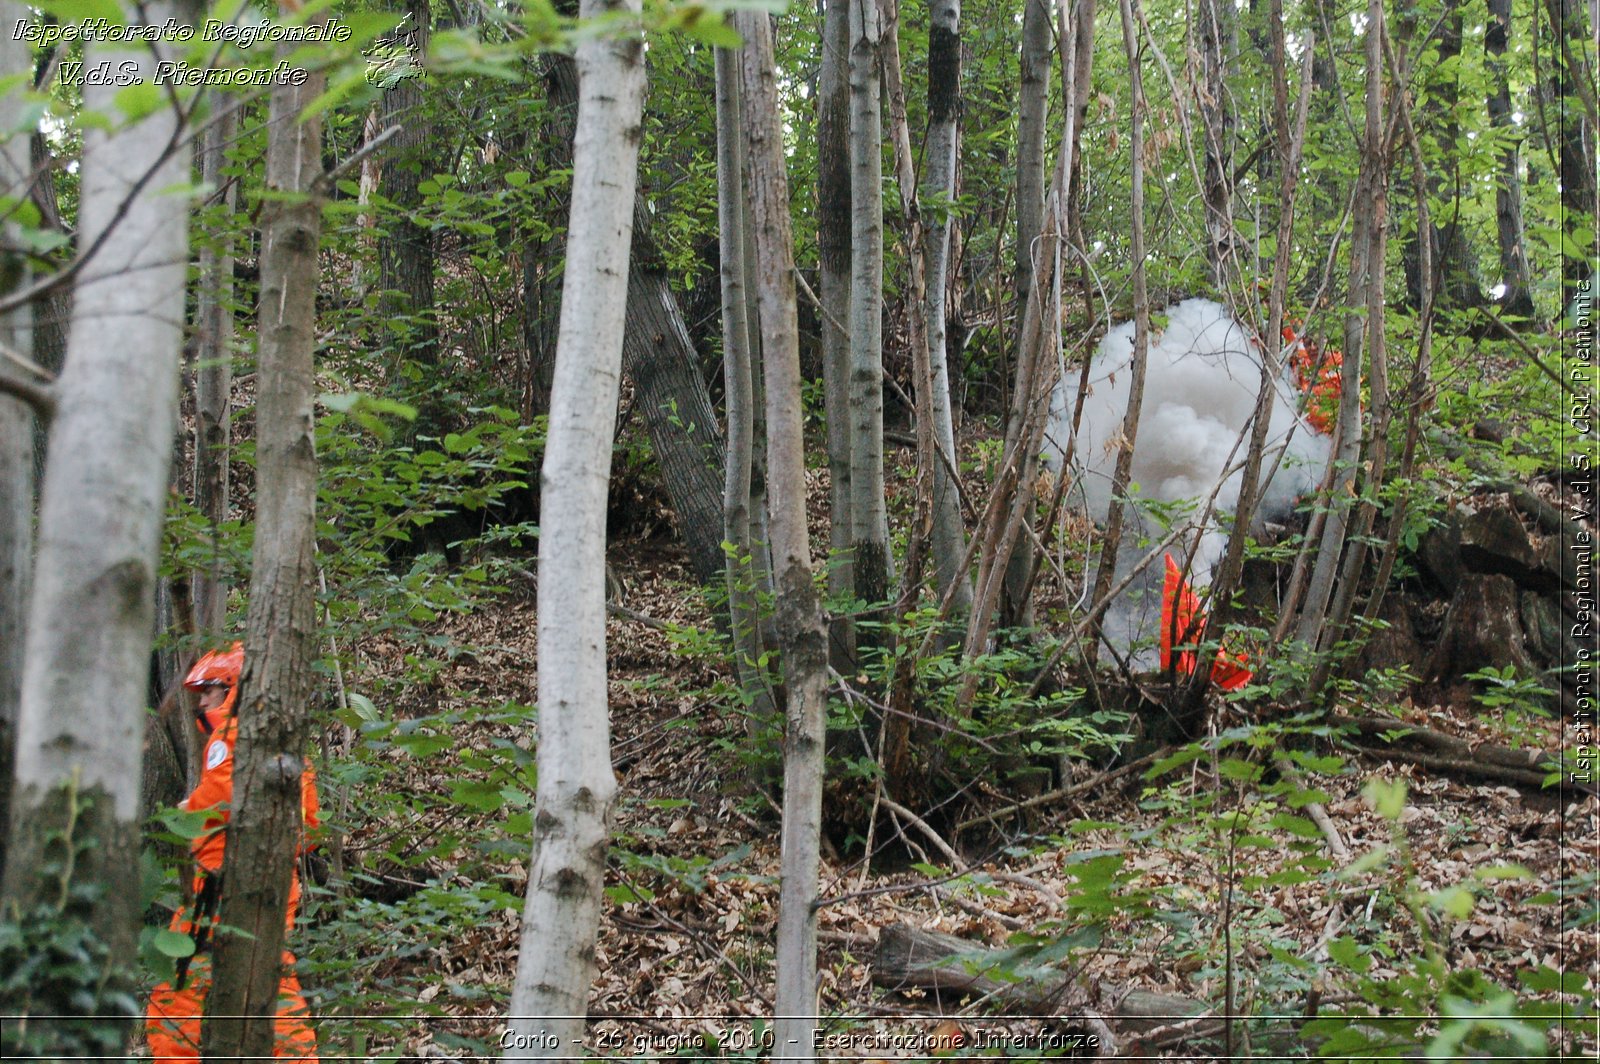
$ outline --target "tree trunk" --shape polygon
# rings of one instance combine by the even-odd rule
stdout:
[[[222,581],[217,545],[218,529],[227,518],[229,499],[230,411],[234,330],[232,225],[224,224],[200,247],[196,324],[195,414],[193,494],[195,506],[206,522],[211,540],[211,564],[191,575],[192,608],[196,627],[214,638],[224,627],[228,586]],[[200,136],[199,158],[201,182],[219,190],[217,209],[231,221],[236,201],[236,186],[224,173],[227,146],[233,142],[238,127],[236,102],[221,92],[212,97],[221,114]]]
[[[261,221],[261,286],[257,317],[257,508],[246,639],[246,662],[240,686],[233,797],[210,990],[201,1037],[206,1059],[269,1058],[273,1055],[285,921],[297,852],[303,834],[302,787],[306,739],[311,728],[312,665],[317,656],[314,588],[317,476],[313,403],[318,247],[321,229],[321,120],[303,110],[322,93],[326,76],[315,72],[301,85],[278,84],[271,90],[265,179],[268,194]],[[278,50],[280,61],[293,53],[296,45],[283,43]]]
[[[1206,256],[1213,290],[1226,291],[1236,270],[1232,208],[1232,176],[1235,121],[1228,82],[1229,64],[1235,37],[1235,7],[1229,0],[1199,0],[1197,11],[1201,81],[1196,101],[1204,139],[1204,178],[1202,192],[1207,239]]]
[[[632,204],[631,257],[629,262],[623,356],[625,370],[635,383],[635,400],[641,413],[696,577],[704,586],[719,584],[726,560],[722,547],[724,447],[721,432],[689,334],[670,284],[665,262],[650,235],[650,211],[644,197],[637,194]],[[579,94],[578,68],[571,57],[555,56],[546,78],[551,107],[570,114]]]
[[[1092,599],[1096,603],[1107,598],[1111,590],[1124,520],[1123,498],[1131,478],[1131,467],[1141,414],[1149,344],[1150,313],[1146,276],[1143,208],[1144,204],[1144,157],[1143,126],[1146,104],[1143,91],[1135,13],[1131,0],[1120,0],[1120,11],[1131,82],[1129,165],[1130,173],[1130,246],[1135,324],[1128,404],[1120,434],[1120,448],[1113,472],[1108,513]]]
[[[432,125],[427,116],[423,77],[420,72],[400,79],[383,94],[384,127],[399,125],[402,129],[388,144],[380,181],[382,194],[394,207],[382,224],[383,235],[379,238],[379,290],[398,359],[432,366],[439,358],[438,324],[435,312],[433,229],[415,217],[424,202],[419,185],[430,176],[434,165]],[[431,0],[402,0],[407,19],[399,31],[419,67],[427,53],[431,30]],[[439,415],[434,403],[424,395],[413,430],[430,431]]]
[[[1436,215],[1440,223],[1429,227],[1437,305],[1444,309],[1473,308],[1486,302],[1478,274],[1476,258],[1463,223],[1464,195],[1459,143],[1462,135],[1456,116],[1460,93],[1460,57],[1463,35],[1463,18],[1459,0],[1449,0],[1437,30],[1437,58],[1423,104],[1418,110],[1419,123],[1434,142],[1433,156],[1440,164],[1431,176],[1430,191],[1443,208]],[[1422,307],[1419,246],[1423,231],[1418,225],[1403,251],[1408,297],[1413,308]]]
[[[850,47],[849,51],[852,271],[850,328],[851,516],[854,588],[856,597],[870,604],[885,602],[892,577],[885,496],[882,420],[882,305],[883,253],[880,86],[879,68],[882,32],[877,0],[850,0]]]
[[[1053,42],[1051,10],[1053,0],[1024,0],[1018,99],[1016,215],[1017,220],[1016,273],[1017,305],[1019,310],[1025,306],[1035,270],[1036,245],[1043,226],[1045,185],[1045,139]]]
[[[790,210],[770,24],[764,12],[741,12],[733,17],[745,44],[741,56],[741,83],[746,104],[745,129],[757,260],[756,271],[765,372],[772,549],[777,588],[776,624],[787,692],[776,990],[773,1060],[813,1060],[813,1036],[817,1029],[816,960],[818,882],[827,672],[826,633],[811,571],[804,468],[804,446]]]
[[[1503,292],[1499,299],[1500,308],[1508,315],[1530,318],[1534,315],[1531,273],[1526,252],[1520,171],[1520,137],[1514,132],[1506,59],[1511,31],[1511,0],[1487,0],[1488,16],[1484,44],[1490,81],[1486,102],[1492,127],[1502,137],[1496,188],[1496,223]]]
[[[30,985],[28,1002],[0,1002],[3,1013],[106,1017],[84,1030],[53,1024],[33,1049],[48,1057],[121,1053],[133,970],[139,892],[129,889],[129,870],[137,867],[140,761],[157,563],[176,410],[187,257],[187,203],[167,190],[190,180],[189,155],[176,111],[163,105],[141,119],[85,132],[78,217],[79,246],[99,248],[78,277],[66,368],[61,377],[41,500],[34,582],[27,624],[4,891],[5,905],[22,920],[64,936],[80,928],[87,938],[84,980]],[[132,64],[138,82],[153,81],[159,48],[89,43],[86,63]],[[116,86],[85,86],[84,110],[119,117]],[[173,9],[157,4],[143,14],[151,24],[163,22]]]
[[[1590,41],[1589,13],[1584,0],[1543,0],[1554,45],[1548,54],[1550,75],[1544,117],[1546,134],[1555,145],[1564,213],[1561,223],[1570,237],[1563,249],[1563,309],[1590,279],[1600,247],[1597,243],[1596,220],[1600,218],[1600,201],[1596,174],[1597,128],[1600,124],[1595,93],[1594,49]]]
[[[945,314],[949,273],[951,204],[954,200],[957,159],[960,80],[960,0],[930,0],[928,80],[928,131],[923,202],[935,204],[924,233],[926,300],[925,323],[929,383],[927,408],[934,450],[932,465],[932,550],[941,597],[952,590],[951,613],[964,616],[972,604],[971,582],[965,567],[965,532],[961,513],[948,366]]]
[[[851,455],[850,374],[850,335],[845,325],[851,320],[852,231],[850,159],[849,0],[824,0],[818,106],[818,186],[817,197],[821,333],[830,492],[829,520],[831,559],[827,577],[829,594],[839,599],[853,593]],[[830,622],[830,658],[841,673],[855,671],[855,640],[850,618],[842,613]]]
[[[1371,337],[1366,309],[1371,307],[1373,277],[1381,275],[1382,264],[1371,261],[1379,220],[1373,206],[1384,193],[1386,177],[1383,167],[1383,10],[1379,0],[1369,0],[1367,13],[1365,118],[1356,196],[1357,205],[1350,249],[1349,306],[1344,323],[1344,358],[1341,370],[1341,395],[1330,468],[1336,471],[1326,496],[1328,509],[1314,569],[1305,595],[1297,635],[1307,650],[1315,650],[1322,638],[1335,581],[1346,542],[1356,484],[1356,465],[1361,449],[1361,393],[1363,352]],[[1321,682],[1308,684],[1305,693],[1309,699]]]
[[[34,481],[34,412],[24,399],[0,392],[0,874],[5,866],[14,745],[23,670],[23,644],[33,548]],[[12,135],[0,142],[0,194],[20,197],[30,185],[30,149],[28,137]],[[23,359],[31,360],[33,307],[25,306],[0,316],[0,343]],[[0,70],[26,70],[30,47],[9,31],[0,33]],[[28,283],[27,262],[19,256],[0,260],[0,296]],[[0,96],[0,129],[18,129],[23,102],[20,88]],[[0,26],[13,27],[30,16],[26,6],[0,0]],[[0,240],[8,247],[17,246],[14,221],[0,225]]]
[[[536,827],[507,1040],[507,1059],[559,1059],[581,1054],[605,876],[610,814],[617,787],[610,760],[605,650],[605,515],[625,328],[619,309],[627,297],[644,87],[644,42],[635,35],[585,39],[576,49],[579,101],[574,142],[572,204],[548,439],[542,473],[538,632],[539,745]],[[580,15],[587,20],[613,13],[638,17],[639,0],[583,0]]]
[[[752,702],[748,730],[754,735],[764,728],[776,707],[762,662],[762,635],[757,594],[758,567],[754,564],[751,537],[751,485],[754,439],[752,348],[747,310],[747,227],[743,173],[743,107],[738,81],[738,55],[726,49],[717,49],[715,57],[718,158],[718,195],[726,418],[727,422],[723,523],[724,540],[731,548],[725,560],[730,626],[741,687]]]

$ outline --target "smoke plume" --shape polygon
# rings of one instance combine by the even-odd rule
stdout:
[[[1254,332],[1233,318],[1226,308],[1210,300],[1190,299],[1170,307],[1152,321],[1146,376],[1116,576],[1119,580],[1171,528],[1180,523],[1187,528],[1170,553],[1187,560],[1192,581],[1206,583],[1225,546],[1229,519],[1237,503],[1241,472],[1260,380],[1260,351]],[[1072,495],[1095,522],[1105,522],[1130,388],[1134,325],[1131,321],[1111,328],[1094,353],[1074,450]],[[1297,414],[1298,387],[1286,369],[1275,381],[1262,477],[1270,478],[1254,524],[1280,519],[1292,511],[1294,500],[1313,488],[1329,456],[1329,442]],[[1112,604],[1102,628],[1121,653],[1134,649],[1133,665],[1153,668],[1162,569],[1159,558]],[[1047,461],[1058,468],[1068,446],[1081,374],[1070,368],[1054,393],[1046,443]],[[1214,514],[1202,521],[1205,501],[1216,488]]]

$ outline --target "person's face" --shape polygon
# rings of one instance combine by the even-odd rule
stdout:
[[[200,711],[205,714],[217,708],[225,701],[229,688],[218,685],[203,687],[198,694],[198,702]]]

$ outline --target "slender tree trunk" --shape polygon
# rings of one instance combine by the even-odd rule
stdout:
[[[816,963],[818,883],[827,669],[826,633],[811,570],[804,470],[804,447],[790,211],[770,24],[765,12],[739,12],[733,19],[745,43],[741,56],[741,80],[746,106],[745,123],[767,404],[772,553],[777,584],[776,621],[787,692],[780,901],[777,935],[777,980],[774,1060],[813,1060],[813,1037],[817,1028]]]
[[[605,653],[605,514],[625,327],[622,313],[627,295],[644,91],[643,41],[630,34],[583,41],[576,50],[580,95],[574,144],[572,205],[548,441],[542,473],[538,656],[540,719],[536,829],[508,1032],[507,1058],[568,1058],[581,1054],[605,875],[610,815],[617,787],[610,760]],[[588,20],[612,13],[638,17],[639,0],[583,0],[580,15]]]
[[[1548,97],[1544,120],[1557,154],[1563,212],[1562,225],[1570,236],[1563,250],[1563,309],[1591,277],[1596,256],[1600,254],[1600,192],[1596,164],[1600,116],[1597,112],[1594,47],[1590,40],[1590,17],[1585,0],[1543,0],[1551,30]]]
[[[828,592],[839,599],[854,591],[851,470],[850,343],[852,256],[850,142],[849,25],[851,0],[824,0],[818,106],[818,199],[819,293],[822,306],[821,334],[830,490],[829,514],[831,561],[828,572]],[[850,617],[841,613],[830,622],[830,658],[841,673],[855,671],[855,639]]]
[[[852,274],[850,328],[850,365],[852,536],[854,589],[857,597],[870,604],[886,600],[892,576],[885,495],[882,419],[882,303],[883,251],[880,86],[881,21],[877,0],[850,0],[850,142],[852,234]]]
[[[257,509],[246,640],[246,661],[240,687],[231,817],[202,1047],[205,1059],[266,1058],[273,1056],[285,922],[298,848],[303,835],[302,782],[317,645],[314,595],[317,475],[313,403],[318,248],[321,230],[321,120],[303,112],[323,91],[325,75],[314,71],[302,85],[276,84],[270,93],[265,202],[261,226],[261,287],[257,318]],[[287,59],[297,46],[283,43],[278,59]]]
[[[1146,279],[1144,225],[1144,117],[1146,103],[1143,91],[1134,0],[1120,0],[1119,6],[1130,73],[1131,89],[1129,162],[1130,174],[1130,245],[1135,323],[1129,397],[1120,435],[1120,447],[1110,489],[1110,502],[1092,599],[1095,603],[1107,598],[1112,585],[1124,520],[1122,498],[1128,489],[1142,406],[1149,344],[1149,304]]]
[[[121,122],[116,86],[85,86],[84,108],[111,118],[112,128],[90,127],[84,138],[78,220],[79,246],[99,249],[78,277],[66,366],[62,374],[42,493],[33,586],[27,624],[4,891],[7,917],[33,923],[50,919],[61,935],[78,925],[86,934],[84,981],[29,985],[27,1012],[64,1017],[105,1014],[92,1044],[76,1040],[68,1024],[54,1024],[39,1048],[47,1057],[121,1053],[126,1025],[117,1021],[133,988],[134,938],[139,916],[137,891],[129,890],[129,870],[137,867],[140,764],[157,561],[176,411],[187,260],[187,203],[167,190],[189,180],[189,160],[178,113],[164,105],[134,122]],[[86,63],[132,64],[139,82],[153,81],[157,49],[93,42],[85,46]],[[161,23],[174,9],[158,3],[143,13],[149,23]],[[0,1012],[22,1012],[8,999]]]
[[[929,389],[928,409],[935,453],[932,465],[932,547],[940,596],[954,588],[951,611],[963,617],[972,605],[971,582],[964,565],[965,533],[961,513],[947,355],[946,310],[948,299],[951,204],[955,198],[961,69],[960,0],[931,0],[928,72],[928,137],[925,151],[926,167],[923,202],[935,204],[924,233],[925,284],[927,289],[925,318]]]
[[[1051,0],[1024,0],[1018,100],[1016,213],[1017,224],[1016,273],[1017,307],[1024,308],[1035,271],[1036,244],[1042,230],[1045,206],[1045,138],[1053,44]]]
[[[1197,15],[1201,77],[1196,95],[1204,142],[1204,178],[1202,191],[1207,239],[1206,255],[1212,287],[1219,292],[1227,290],[1232,274],[1236,273],[1232,200],[1232,176],[1235,121],[1228,78],[1235,33],[1235,9],[1231,0],[1198,0]]]
[[[0,392],[0,875],[4,871],[15,736],[21,691],[26,612],[33,550],[34,480],[34,412],[24,399]],[[28,137],[13,135],[0,141],[0,195],[21,198],[30,186],[30,146]],[[0,316],[0,343],[26,361],[32,358],[33,307],[25,306]],[[30,47],[9,31],[0,33],[0,70],[26,70]],[[5,259],[0,267],[0,296],[23,286],[30,280],[26,263],[19,257]],[[20,86],[0,97],[0,129],[18,129],[23,102]],[[7,0],[0,0],[0,26],[11,27],[30,16],[27,7]],[[16,247],[14,222],[0,223],[0,242]]]
[[[195,429],[193,492],[195,506],[206,522],[211,540],[211,565],[191,575],[192,610],[197,628],[214,635],[224,627],[228,587],[221,577],[219,556],[216,552],[218,528],[227,520],[229,493],[230,414],[234,328],[233,295],[234,262],[231,223],[212,228],[215,234],[202,245],[199,254],[199,287],[196,312]],[[236,201],[236,186],[224,173],[226,149],[237,133],[237,111],[234,100],[219,92],[213,98],[221,113],[199,138],[199,165],[202,182],[218,190],[217,209],[231,221]]]
[[[1329,510],[1302,608],[1297,636],[1307,649],[1314,649],[1320,641],[1346,541],[1356,484],[1356,466],[1361,447],[1361,384],[1364,347],[1371,334],[1367,324],[1371,280],[1381,265],[1372,263],[1376,203],[1383,194],[1383,60],[1382,56],[1383,12],[1380,0],[1368,0],[1366,38],[1366,106],[1356,198],[1357,206],[1351,242],[1349,284],[1351,310],[1345,316],[1340,406],[1335,431],[1335,447],[1331,459],[1335,473],[1326,497]],[[1305,696],[1312,697],[1315,685],[1308,685]]]
[[[1511,0],[1487,0],[1488,16],[1484,44],[1490,81],[1486,103],[1492,126],[1502,138],[1496,188],[1496,223],[1502,284],[1506,287],[1498,300],[1502,311],[1513,316],[1531,318],[1534,314],[1531,273],[1526,251],[1520,170],[1520,138],[1513,129],[1508,70],[1505,58],[1511,35]]]
[[[756,582],[760,569],[754,564],[751,540],[751,485],[754,442],[752,348],[747,310],[747,227],[743,173],[743,111],[738,79],[738,55],[726,49],[715,51],[718,162],[718,195],[726,417],[727,421],[723,529],[727,547],[726,576],[732,637],[742,689],[751,700],[751,734],[763,728],[776,707],[762,662],[763,651]]]

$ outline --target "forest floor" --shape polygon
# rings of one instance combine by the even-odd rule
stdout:
[[[993,780],[925,819],[942,827],[922,829],[880,807],[868,865],[863,838],[834,839],[823,860],[819,992],[832,1057],[890,1059],[944,1052],[952,1038],[997,1040],[1014,1056],[1036,1057],[1041,1021],[1005,1020],[1000,1003],[874,986],[874,952],[881,932],[895,923],[957,935],[979,947],[1051,943],[1095,925],[1096,936],[1053,962],[1071,977],[1051,1013],[1090,1018],[1064,1025],[1114,1042],[1119,1053],[1167,1059],[1215,1059],[1223,1036],[1199,1039],[1193,1026],[1100,1024],[1133,989],[1178,995],[1254,1018],[1234,1032],[1236,1056],[1251,1038],[1268,1047],[1308,1016],[1364,1006],[1379,984],[1408,985],[1424,958],[1538,999],[1521,981],[1539,969],[1592,974],[1600,960],[1592,927],[1572,926],[1582,898],[1554,896],[1600,857],[1596,801],[1463,782],[1361,755],[1323,739],[1312,752],[1345,756],[1311,781],[1351,856],[1334,861],[1324,840],[1294,829],[1290,799],[1236,779],[1203,757],[1157,779],[1081,763],[1069,777],[1077,792],[958,835],[949,826],[1039,792]],[[613,752],[621,793],[591,1011],[591,1044],[615,1059],[688,1053],[747,1059],[771,1010],[779,857],[777,808],[752,781],[778,752],[752,749],[722,667],[707,647],[712,617],[675,547],[655,539],[614,543],[611,562],[626,587],[608,626]],[[517,957],[519,912],[504,904],[436,920],[411,948],[368,957],[359,977],[417,1002],[406,1021],[351,1036],[330,1015],[323,1044],[407,1059],[474,1059],[493,1047]],[[391,707],[402,716],[453,721],[447,736],[461,751],[532,742],[532,727],[502,720],[475,722],[469,709],[489,702],[534,704],[535,620],[533,587],[524,585],[434,628],[458,652],[427,686]],[[368,892],[399,906],[422,883],[465,890],[484,876],[469,846],[429,848],[441,836],[494,832],[495,815],[472,820],[458,805],[417,803],[359,826],[346,843],[350,856],[410,849],[410,868],[373,878]],[[1560,750],[1560,721],[1530,717],[1509,728],[1480,709],[1401,703],[1382,706],[1393,716],[1477,739]],[[450,791],[448,765],[387,754],[416,796]],[[406,647],[378,639],[356,649],[368,674],[404,674]],[[1404,783],[1404,806],[1394,820],[1380,814],[1373,779]],[[519,898],[526,884],[526,857],[499,862],[500,887]],[[835,783],[828,808],[873,800],[868,783]],[[324,924],[343,924],[339,897],[316,904]],[[1593,1028],[1568,1048],[1594,1052]]]

